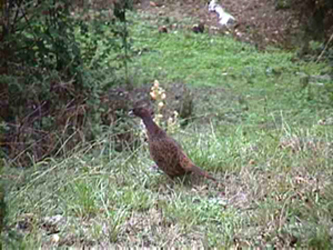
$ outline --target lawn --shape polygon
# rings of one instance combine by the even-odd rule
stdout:
[[[195,34],[186,27],[196,20],[184,20],[182,27],[160,34],[157,27],[165,21],[148,14],[132,14],[130,28],[133,56],[129,66],[131,75],[135,75],[135,85],[151,83],[157,78],[162,86],[176,82],[185,82],[193,92],[195,100],[193,121],[173,135],[197,165],[212,173],[222,183],[218,185],[210,181],[191,178],[170,180],[163,173],[153,170],[146,142],[132,152],[114,152],[106,132],[92,145],[82,145],[62,158],[48,158],[27,169],[5,168],[4,175],[8,190],[6,199],[8,208],[6,233],[2,236],[5,249],[39,249],[81,247],[109,248],[114,247],[214,247],[223,249],[243,247],[331,249],[333,245],[333,164],[332,94],[326,87],[333,82],[323,82],[316,76],[327,74],[331,70],[326,63],[307,62],[297,59],[296,52],[272,48],[260,52],[252,45],[235,41],[229,35],[215,34]],[[304,85],[304,78],[310,80]]]

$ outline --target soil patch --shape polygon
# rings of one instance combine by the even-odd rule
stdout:
[[[196,19],[204,23],[210,32],[230,32],[239,40],[252,43],[260,48],[264,48],[268,45],[276,45],[290,48],[292,35],[298,30],[299,26],[298,22],[290,9],[278,9],[273,0],[224,0],[219,2],[224,9],[236,18],[237,24],[233,27],[229,29],[222,29],[218,22],[217,14],[208,12],[208,5],[206,1],[195,0],[179,1],[151,1],[143,0],[138,5],[139,9],[145,12],[156,14],[162,17],[172,17],[179,21],[191,17]]]

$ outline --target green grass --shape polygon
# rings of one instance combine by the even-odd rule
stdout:
[[[294,53],[275,49],[259,52],[252,46],[237,42],[226,36],[205,34],[197,35],[182,29],[166,34],[159,34],[151,16],[134,17],[132,31],[135,52],[147,48],[143,53],[134,57],[131,66],[137,84],[146,83],[158,79],[162,85],[178,81],[185,82],[191,87],[195,97],[194,121],[174,135],[197,165],[209,171],[223,182],[223,186],[204,180],[193,178],[170,180],[164,175],[150,169],[151,163],[146,143],[132,152],[114,152],[104,136],[92,146],[70,152],[62,159],[46,159],[27,169],[6,168],[4,175],[8,190],[6,198],[8,210],[5,232],[2,236],[6,249],[36,249],[40,248],[98,246],[107,248],[119,246],[156,247],[215,247],[224,249],[233,247],[298,248],[330,249],[333,245],[333,165],[332,126],[319,125],[318,120],[331,117],[333,109],[322,88],[310,85],[304,88],[300,84],[300,72],[315,76],[330,70],[325,64],[306,63],[301,61],[293,62]],[[60,236],[58,242],[54,235]]]

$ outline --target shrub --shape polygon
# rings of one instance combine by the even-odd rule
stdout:
[[[38,161],[46,156],[62,153],[71,148],[76,146],[78,142],[94,140],[96,134],[101,132],[100,123],[101,106],[99,97],[105,87],[109,87],[105,83],[110,73],[105,76],[105,71],[111,71],[109,62],[121,62],[117,68],[124,68],[127,74],[128,51],[129,47],[125,13],[130,6],[130,1],[123,1],[119,3],[128,2],[127,5],[115,3],[114,13],[115,19],[107,24],[101,15],[96,15],[87,22],[77,16],[70,0],[42,1],[24,1],[12,0],[1,6],[5,15],[0,16],[1,20],[4,24],[1,36],[0,55],[7,60],[1,61],[0,70],[1,119],[5,122],[7,129],[3,144],[9,157],[25,167],[31,161]]]

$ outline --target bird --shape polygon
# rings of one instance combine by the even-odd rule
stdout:
[[[223,26],[227,26],[230,24],[234,24],[235,22],[235,18],[224,10],[221,5],[217,4],[216,1],[217,0],[212,0],[209,4],[208,10],[210,11],[208,12],[216,12],[218,16],[219,20],[219,23]]]
[[[198,23],[200,24],[195,25],[192,27],[192,31],[195,33],[203,33],[205,28],[204,25],[204,23],[202,22]]]
[[[196,166],[186,154],[183,150],[180,144],[171,137],[162,129],[155,123],[152,117],[152,113],[147,108],[143,107],[136,107],[130,111],[130,114],[141,118],[147,130],[149,149],[151,157],[159,168],[172,179],[178,176],[183,176],[192,173],[196,175],[201,176],[214,181],[214,183],[218,181],[207,172]]]
[[[160,26],[158,29],[159,33],[168,33],[168,31],[167,27],[163,25],[164,26]]]

